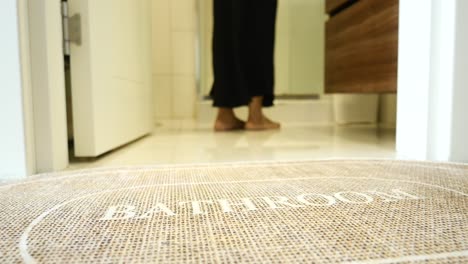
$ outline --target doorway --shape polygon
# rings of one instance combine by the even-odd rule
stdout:
[[[197,91],[197,73],[197,42],[199,28],[197,28],[199,12],[199,3],[194,1],[180,1],[154,0],[152,4],[153,22],[153,49],[161,52],[153,55],[153,88],[155,102],[153,115],[155,128],[152,134],[158,136],[158,128],[166,130],[167,134],[161,133],[162,138],[186,130],[196,133],[200,129],[211,134],[211,120],[208,116],[213,113],[211,107],[204,108],[207,103]],[[297,130],[314,136],[313,132],[301,126],[311,118],[319,122],[306,124],[310,127],[326,127],[325,132],[332,136],[322,142],[329,147],[338,140],[333,136],[338,133],[344,138],[349,138],[340,127],[335,132],[334,125],[330,121],[334,113],[330,100],[315,100],[313,105],[308,104],[295,100],[295,110],[290,108],[288,104],[278,104],[276,115],[284,120],[288,120],[288,116],[281,118],[281,114],[294,115],[299,122],[293,122],[289,125]],[[50,48],[50,42],[61,43],[57,38],[58,34],[62,32],[61,27],[60,17],[53,13],[58,7],[56,3],[40,2],[32,6],[40,9],[40,5],[46,5],[42,12],[34,14],[37,23],[32,22],[38,29],[41,25],[40,21],[44,17],[56,17],[55,24],[48,32],[52,37],[35,41],[41,41],[44,48]],[[60,162],[49,162],[50,166],[45,166],[39,171],[47,171],[58,170],[68,167],[63,157],[63,141],[52,150],[46,146],[42,148],[50,152],[45,157],[59,157]],[[146,162],[158,162],[157,156],[164,156],[165,145],[160,143],[159,139],[148,139],[157,147],[161,146],[161,154],[153,153],[151,145],[139,145],[140,141],[130,145],[143,150],[155,158]],[[49,134],[60,133],[60,138],[66,138],[66,126],[59,120],[52,119],[47,127],[55,127],[54,132]],[[301,146],[314,146],[317,144],[295,142],[287,147],[291,154]],[[126,150],[120,149],[96,160],[96,164],[101,164],[106,159],[115,160],[112,155]],[[47,76],[55,76],[53,80],[61,80],[57,75],[64,66],[51,69]],[[237,138],[238,142],[249,142],[253,138],[262,138],[261,134],[241,137]],[[369,140],[375,143],[379,141],[380,133],[375,129]],[[65,113],[65,104],[54,104],[56,113]],[[260,144],[254,143],[254,151],[261,150],[261,146],[277,144],[267,141]],[[362,134],[344,144],[364,142]],[[394,152],[394,139],[384,142],[386,154],[389,145],[393,144],[391,148]],[[61,62],[57,62],[57,54],[51,52],[47,54],[54,54],[52,65],[59,65],[63,63],[63,56]],[[56,81],[57,86],[50,86],[44,84],[45,89],[58,89],[60,83]],[[369,134],[369,126],[361,126],[355,129],[361,131],[366,130]],[[309,153],[302,155],[303,158],[321,156]],[[179,98],[179,103],[183,106],[177,108],[174,104],[175,98]],[[177,139],[188,138],[188,143],[192,137],[188,134]],[[333,149],[329,149],[328,153],[341,153]],[[275,135],[281,140],[285,138],[280,133]],[[232,140],[236,136],[222,136]],[[170,47],[172,51],[168,52],[163,47]],[[155,40],[165,40],[165,43],[155,42]],[[192,64],[193,69],[185,67]],[[371,152],[365,156],[374,156]],[[292,154],[295,159],[300,156]],[[281,159],[285,156],[275,155]],[[165,112],[160,109],[171,109]],[[294,137],[293,133],[286,137]],[[177,157],[184,154],[176,153]],[[48,119],[39,117],[42,121]],[[264,156],[261,160],[269,158]],[[209,115],[202,112],[208,111]],[[275,157],[274,153],[269,157]],[[124,161],[121,165],[127,165]],[[333,157],[330,155],[322,157]],[[315,141],[311,136],[310,140]],[[178,19],[182,17],[187,19]]]
[[[155,0],[153,4],[153,66],[153,77],[155,97],[155,129],[151,135],[98,159],[92,163],[86,162],[72,164],[72,168],[131,165],[189,163],[232,162],[244,161],[310,159],[345,157],[370,157],[391,158],[395,157],[395,116],[396,108],[391,109],[396,98],[383,99],[384,108],[390,110],[381,114],[388,123],[382,124],[373,123],[342,126],[335,126],[333,114],[333,97],[323,94],[323,47],[324,29],[318,26],[326,20],[324,12],[324,1],[283,1],[279,9],[279,16],[277,58],[279,81],[278,99],[275,107],[269,110],[269,114],[284,122],[285,126],[283,130],[275,132],[217,134],[211,131],[215,112],[207,96],[212,80],[210,57],[211,1],[171,1]],[[309,11],[315,13],[318,20],[310,25],[300,24],[307,21]],[[315,36],[304,39],[291,39],[291,36],[298,38],[305,34]],[[245,115],[245,108],[239,108],[240,115]],[[314,69],[312,74],[307,74],[306,69]],[[310,49],[309,44],[315,44],[314,48]]]

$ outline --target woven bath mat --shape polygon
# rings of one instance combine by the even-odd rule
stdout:
[[[230,263],[247,262],[266,263],[468,263],[468,165],[393,161],[335,160],[323,161],[272,163],[233,164],[167,167],[146,167],[90,170],[37,176],[21,182],[0,186],[0,263],[182,263]]]

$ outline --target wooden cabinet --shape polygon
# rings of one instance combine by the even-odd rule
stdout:
[[[384,93],[397,91],[398,34],[398,22],[399,0],[326,0],[326,12],[331,16],[326,24],[325,63],[325,93]]]

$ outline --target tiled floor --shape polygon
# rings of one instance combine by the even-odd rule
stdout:
[[[284,126],[281,130],[275,131],[214,133],[210,126],[201,126],[191,121],[166,121],[157,126],[152,134],[128,145],[105,155],[97,159],[76,161],[72,162],[69,169],[76,169],[102,167],[114,167],[134,165],[172,164],[185,163],[202,163],[223,162],[293,160],[343,158],[395,158],[395,130],[381,129],[368,125],[359,125],[342,127],[328,126]]]

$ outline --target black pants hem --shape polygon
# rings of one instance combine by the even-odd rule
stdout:
[[[216,99],[211,96],[213,100],[213,107],[226,108],[233,108],[247,106],[250,104],[251,98],[232,100],[234,99],[226,99],[224,100],[220,99]],[[255,95],[258,96],[263,96],[263,101],[262,103],[263,107],[270,107],[274,106],[274,95]]]

